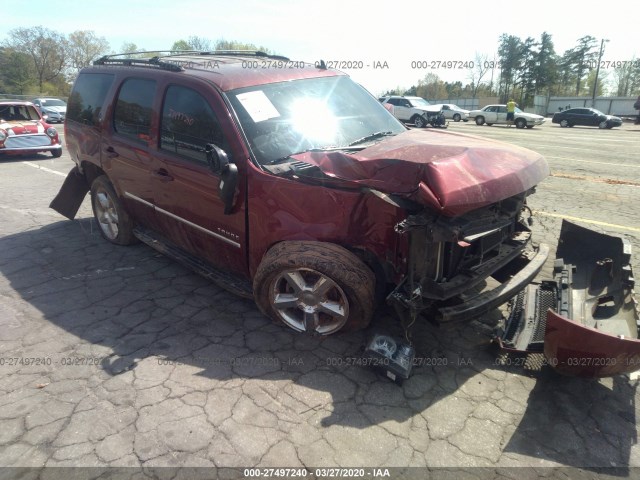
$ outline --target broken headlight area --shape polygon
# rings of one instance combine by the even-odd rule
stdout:
[[[552,279],[529,285],[510,302],[510,313],[503,333],[496,341],[504,351],[521,354],[544,353],[547,363],[562,374],[592,377],[605,377],[640,370],[640,345],[638,304],[634,297],[634,280],[631,268],[631,247],[628,241],[621,238],[600,233],[563,221]]]

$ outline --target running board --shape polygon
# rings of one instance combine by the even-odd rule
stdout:
[[[183,250],[155,232],[139,226],[134,229],[134,236],[152,248],[190,269],[211,281],[220,287],[234,294],[244,298],[253,299],[253,294],[252,287],[249,281],[242,278],[218,269]]]

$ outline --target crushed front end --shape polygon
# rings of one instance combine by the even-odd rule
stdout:
[[[543,266],[548,255],[548,247],[544,244],[535,249],[531,246],[531,232],[523,218],[523,212],[528,212],[525,199],[534,189],[530,190],[482,208],[453,217],[438,215],[427,209],[411,215],[396,226],[396,232],[408,236],[408,263],[406,276],[387,298],[395,306],[409,311],[411,315],[427,313],[429,317],[439,322],[468,320],[483,314],[506,302],[529,284]],[[490,276],[499,283],[495,288],[484,288]]]

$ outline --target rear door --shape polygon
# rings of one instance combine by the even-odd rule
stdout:
[[[145,77],[144,72],[136,72],[136,76],[124,78],[120,84],[113,104],[107,113],[108,121],[112,124],[105,131],[102,143],[101,154],[103,167],[123,201],[129,213],[133,215],[137,222],[149,228],[157,228],[156,216],[153,209],[154,196],[152,174],[158,170],[157,161],[150,150],[152,124],[154,117],[154,102],[158,86],[155,78]]]
[[[594,117],[592,113],[589,109],[577,109],[576,119],[575,124],[580,125],[592,126],[597,123],[594,123]]]
[[[192,254],[218,267],[240,274],[246,274],[246,255],[245,194],[243,164],[235,161],[244,155],[223,100],[213,88],[193,79],[183,79],[180,84],[168,84],[163,87],[162,100],[159,115],[159,134],[156,157],[159,161],[158,169],[153,172],[155,206],[161,230],[171,241]],[[226,152],[231,162],[236,163],[240,171],[240,185],[231,214],[224,215],[224,205],[219,196],[220,177],[210,170],[205,152],[205,146],[211,142]]]

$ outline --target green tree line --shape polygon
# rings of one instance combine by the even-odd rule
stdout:
[[[592,96],[598,62],[606,57],[600,55],[601,44],[593,37],[588,35],[578,39],[575,46],[560,54],[556,53],[551,35],[544,31],[538,40],[528,36],[525,40],[517,36],[505,34],[499,36],[497,52],[492,56],[476,53],[473,68],[470,68],[466,83],[459,81],[445,82],[436,74],[430,73],[408,89],[396,88],[385,93],[394,94],[415,95],[430,99],[497,96],[504,103],[509,98],[515,98],[520,105],[531,106],[535,94],[559,96]],[[619,96],[637,95],[640,88],[640,59],[632,58],[606,64],[614,68],[601,68],[598,73],[597,96],[608,94]]]
[[[436,74],[430,73],[408,89],[399,88],[388,90],[387,94],[417,95],[429,99],[498,96],[503,102],[512,97],[521,105],[531,105],[535,94],[562,95],[591,95],[596,75],[595,66],[600,58],[600,45],[593,36],[586,35],[577,40],[575,46],[560,54],[556,53],[551,35],[544,31],[538,40],[528,36],[525,40],[515,35],[503,34],[499,36],[496,54],[476,53],[472,68],[468,68],[466,81],[445,82]],[[28,95],[39,94],[67,96],[77,72],[98,57],[113,52],[108,41],[89,30],[79,30],[65,35],[42,26],[14,28],[0,45],[0,93]],[[640,89],[640,59],[624,59],[630,61],[599,71],[597,95],[607,93],[620,96],[636,95]],[[170,50],[196,50],[200,51],[253,49],[273,53],[269,48],[239,41],[192,36],[172,42]],[[124,43],[118,53],[142,52],[138,56],[152,56],[134,43]]]
[[[31,95],[44,94],[52,96],[68,96],[72,83],[80,69],[90,65],[92,61],[106,54],[142,52],[139,56],[152,56],[144,53],[145,49],[130,42],[124,43],[118,52],[112,51],[109,42],[103,37],[99,37],[91,30],[81,30],[65,35],[42,26],[16,28],[10,31],[5,40],[0,43],[0,93],[15,95]],[[268,48],[238,41],[221,39],[213,40],[196,36],[191,36],[185,40],[181,39],[173,43],[169,50],[197,50],[201,51],[224,50],[261,50],[272,54]]]

